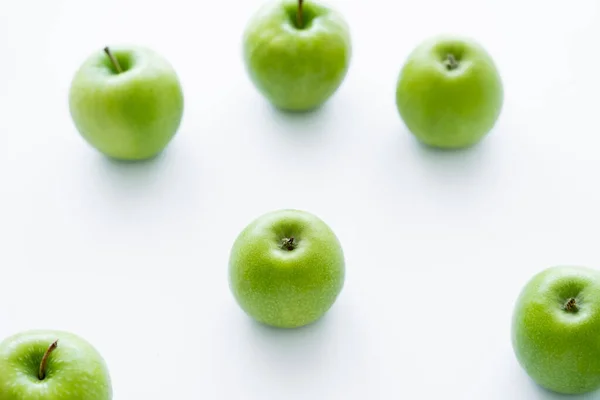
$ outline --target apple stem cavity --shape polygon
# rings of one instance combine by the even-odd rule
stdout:
[[[298,4],[297,21],[297,25],[299,29],[303,28],[304,23],[303,18],[303,4],[304,0],[298,0]]]
[[[104,51],[110,60],[115,69],[119,74],[123,72],[121,66],[116,58],[112,53],[109,48],[110,47],[106,47],[105,46]]]
[[[46,376],[46,368],[49,357],[52,352],[57,348],[58,344],[58,340],[56,340],[50,345],[44,354],[42,360],[41,360],[39,369],[38,373],[38,377],[40,381],[44,380]]]
[[[565,303],[564,307],[565,311],[573,313],[577,312],[579,308],[578,307],[577,302],[575,298],[571,298]]]
[[[453,54],[448,54],[446,59],[445,61],[445,65],[448,70],[453,70],[457,68],[458,66],[458,62]]]
[[[295,249],[297,245],[296,241],[295,241],[294,237],[289,237],[291,238],[285,238],[282,240],[282,244],[281,247],[286,250],[291,251]]]

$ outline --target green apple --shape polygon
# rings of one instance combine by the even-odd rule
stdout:
[[[512,324],[512,342],[515,354],[520,364],[526,372],[538,385],[552,391],[564,394],[583,394],[600,388],[600,272],[586,267],[575,267],[562,266],[549,268],[536,274],[526,285],[520,294],[515,306]]]
[[[421,142],[432,147],[446,149],[455,149],[469,147],[481,141],[495,125],[502,109],[504,93],[502,80],[494,61],[482,46],[471,39],[448,35],[439,35],[425,40],[412,51],[401,69],[396,85],[396,105],[401,118],[410,132]]]
[[[250,223],[239,235],[235,241],[230,254],[229,271],[230,286],[234,296],[241,308],[251,317],[264,324],[280,328],[297,328],[311,323],[321,318],[332,306],[343,288],[345,273],[345,264],[343,250],[336,236],[327,224],[313,214],[299,210],[276,210],[260,216]]]
[[[306,111],[317,108],[327,101],[337,90],[347,74],[352,52],[349,28],[346,22],[340,14],[326,5],[312,0],[307,1],[289,0],[271,0],[262,6],[251,19],[245,30],[243,40],[243,53],[246,69],[254,85],[265,98],[276,107],[289,111]]]
[[[179,128],[182,118],[184,106],[183,91],[177,75],[173,68],[162,56],[147,48],[132,46],[129,47],[106,48],[91,55],[78,69],[72,81],[69,96],[70,112],[76,128],[84,139],[94,148],[110,158],[127,161],[137,161],[155,157],[169,144]]]
[[[80,337],[67,332],[48,330],[33,330],[19,333],[9,337],[0,343],[0,400],[112,400],[111,380],[105,361],[93,346]]]

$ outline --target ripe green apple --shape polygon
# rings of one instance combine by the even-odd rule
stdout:
[[[110,158],[127,161],[136,161],[152,158],[164,150],[176,133],[181,123],[184,106],[183,91],[177,75],[172,66],[160,55],[148,48],[132,46],[130,47],[118,47],[95,52],[79,67],[72,81],[69,96],[70,112],[75,125],[82,137],[93,147]]]
[[[396,94],[396,105],[401,118],[410,132],[420,141],[428,146],[445,149],[454,149],[468,147],[476,144],[484,138],[495,125],[502,109],[504,93],[502,80],[494,61],[482,46],[471,39],[448,35],[439,35],[425,40],[411,52],[401,70],[397,81]]]
[[[243,53],[246,69],[253,83],[260,93],[276,107],[289,111],[306,111],[317,108],[327,101],[337,90],[343,81],[348,71],[352,51],[349,27],[341,15],[326,5],[313,0],[271,0],[261,7],[251,19],[245,30],[243,40]]]
[[[343,287],[345,275],[345,264],[343,250],[336,236],[327,224],[313,214],[299,210],[276,210],[263,215],[251,222],[239,235],[235,241],[230,254],[229,270],[230,286],[234,296],[241,308],[251,317],[264,324],[280,328],[295,328],[309,324],[319,319],[329,310],[336,300]]]
[[[0,343],[0,400],[112,400],[111,378],[104,360],[94,347],[82,338],[67,332],[47,330],[33,330],[19,333],[9,337]]]
[[[528,375],[539,385],[549,390],[564,394],[583,394],[600,388],[600,272],[586,267],[575,267],[561,266],[549,268],[536,274],[525,286],[519,296],[515,306],[512,324],[512,343],[517,359]]]

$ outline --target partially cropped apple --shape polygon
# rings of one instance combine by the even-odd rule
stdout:
[[[162,152],[174,137],[181,123],[184,106],[184,100],[182,87],[175,71],[165,58],[148,48],[132,46],[100,50],[91,55],[80,67],[72,80],[69,96],[70,112],[75,125],[82,137],[93,147],[110,158],[128,161],[133,161],[149,159]]]
[[[243,39],[243,53],[246,69],[256,88],[271,103],[278,108],[290,111],[305,111],[317,108],[327,101],[338,89],[345,77],[349,68],[352,50],[349,28],[345,20],[338,12],[315,0],[271,0],[260,8],[247,25]]]
[[[229,266],[230,287],[237,302],[246,313],[257,321],[274,327],[285,328],[297,328],[314,322],[322,317],[332,306],[343,288],[345,273],[345,265],[342,247],[335,234],[326,223],[314,215],[301,210],[278,210],[262,215],[249,224],[238,236],[231,251]]]
[[[480,44],[469,38],[447,35],[439,35],[425,40],[411,52],[401,70],[398,78],[396,90],[396,105],[399,113],[407,128],[420,142],[432,147],[446,149],[455,149],[469,147],[478,143],[490,132],[495,125],[502,109],[504,97],[503,83],[498,69],[493,59]]]
[[[528,375],[539,385],[549,390],[564,394],[582,394],[600,389],[600,271],[588,268],[563,266],[549,268],[536,274],[523,288],[515,305],[512,326],[512,342],[517,359]]]
[[[33,330],[19,333],[5,339],[0,345],[0,400],[112,400],[111,378],[104,360],[94,347],[82,338],[71,333],[49,330]]]

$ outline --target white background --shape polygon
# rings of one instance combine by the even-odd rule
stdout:
[[[393,2],[386,0],[339,0],[329,2],[345,15],[352,30],[354,50],[351,68],[342,87],[324,108],[309,115],[291,116],[274,111],[255,90],[245,74],[240,53],[243,27],[262,1],[35,0],[3,1],[0,10],[0,338],[34,327],[73,331],[93,343],[109,363],[116,400],[137,399],[342,399],[559,399],[533,385],[516,363],[510,343],[510,321],[514,300],[530,276],[547,267],[562,264],[600,266],[598,235],[600,199],[600,5],[598,0],[428,0]],[[325,319],[305,329],[283,332],[256,325],[239,310],[228,289],[227,266],[230,247],[240,230],[255,217],[278,208],[300,208],[317,214],[336,231],[348,257],[345,289]],[[186,108],[181,130],[163,155],[151,163],[126,165],[108,161],[82,141],[69,118],[67,96],[71,78],[86,56],[108,44],[143,44],[160,52],[176,67],[185,90]],[[397,114],[394,97],[397,74],[408,53],[427,36],[446,32],[470,35],[488,48],[502,72],[506,93],[504,110],[495,130],[478,146],[463,152],[438,152],[423,148],[409,135]]]

